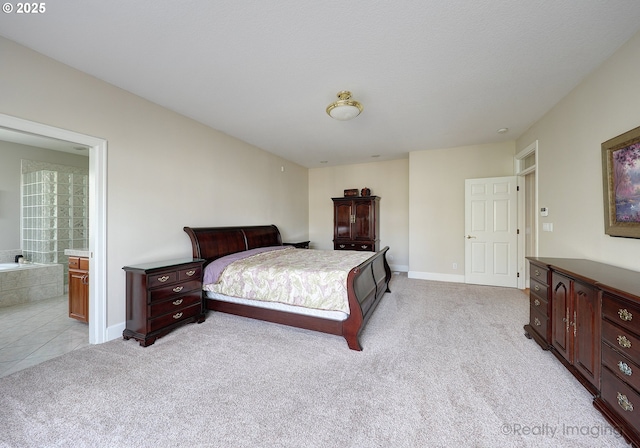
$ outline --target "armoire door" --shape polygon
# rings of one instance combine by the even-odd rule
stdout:
[[[352,237],[351,229],[352,223],[352,202],[336,202],[334,208],[334,238],[338,238],[351,239]]]
[[[352,228],[352,239],[368,240],[372,239],[374,234],[373,223],[373,202],[369,201],[365,202],[361,202],[357,201],[354,206],[355,210],[355,221]]]

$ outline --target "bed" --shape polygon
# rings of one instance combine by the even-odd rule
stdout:
[[[204,291],[206,309],[337,335],[344,337],[350,349],[361,351],[362,347],[359,340],[360,334],[384,294],[390,291],[388,286],[391,278],[391,271],[386,259],[386,253],[390,248],[386,247],[378,252],[359,253],[364,260],[346,271],[346,294],[347,308],[346,312],[308,308],[303,306],[256,300]],[[284,246],[278,228],[274,225],[227,227],[183,227],[191,240],[193,257],[205,259],[205,271],[210,264],[220,262],[232,255],[262,248],[285,249],[276,246]],[[295,251],[297,255],[309,258],[313,250],[288,247],[289,251]],[[315,251],[315,252],[340,253],[346,254],[353,251]],[[282,253],[292,253],[282,249]]]

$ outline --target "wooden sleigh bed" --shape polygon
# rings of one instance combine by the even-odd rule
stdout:
[[[345,337],[350,350],[363,350],[359,341],[360,334],[385,292],[390,292],[388,287],[391,276],[391,271],[386,259],[386,252],[390,249],[386,247],[348,271],[346,286],[349,312],[345,320],[337,320],[294,312],[266,308],[256,301],[256,305],[211,299],[205,297],[205,305],[206,309],[322,332]],[[205,259],[205,266],[213,261],[225,256],[252,249],[283,245],[279,229],[274,225],[261,226],[192,228],[184,226],[184,231],[189,235],[192,245],[193,257]],[[294,249],[302,251],[307,249]]]

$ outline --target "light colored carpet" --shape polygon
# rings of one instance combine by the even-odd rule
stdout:
[[[343,338],[217,313],[210,314],[205,324],[188,324],[144,349],[133,341],[116,340],[102,345],[87,347],[0,379],[0,446],[7,447],[337,447],[604,447],[627,446],[592,405],[592,398],[552,355],[524,336],[522,326],[528,321],[528,298],[521,290],[415,280],[396,274],[391,283],[392,293],[385,296],[361,337],[364,352],[350,351]]]

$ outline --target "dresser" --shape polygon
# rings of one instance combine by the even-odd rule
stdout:
[[[593,261],[578,259],[546,258],[528,257],[531,269],[530,310],[529,322],[525,326],[525,334],[535,340],[544,349],[551,350],[556,357],[594,396],[594,405],[625,438],[636,446],[640,446],[640,273]]]
[[[123,338],[127,340],[133,338],[139,341],[140,345],[145,347],[154,343],[156,339],[184,324],[195,322],[202,323],[205,319],[202,296],[203,259],[186,258],[122,267],[126,274],[126,328],[123,332]]]
[[[334,209],[334,236],[333,241],[335,250],[379,251],[379,209],[380,197],[374,196],[366,196],[364,197],[352,197],[332,198]]]

